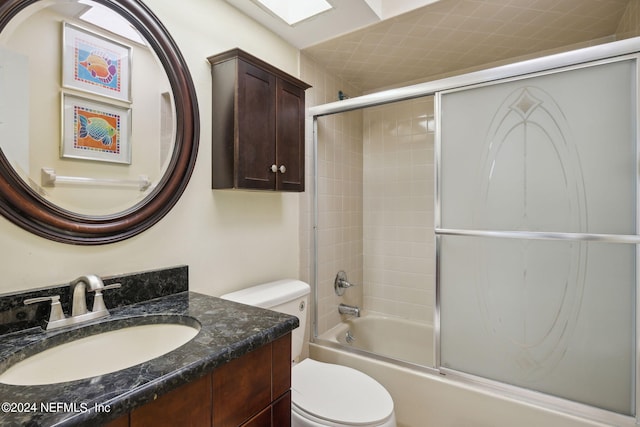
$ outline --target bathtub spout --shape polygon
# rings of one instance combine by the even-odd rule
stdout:
[[[346,305],[341,303],[338,308],[340,314],[351,315],[351,316],[360,317],[360,311],[359,307],[355,306]]]

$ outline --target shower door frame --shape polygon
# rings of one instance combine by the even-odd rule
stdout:
[[[374,93],[308,108],[313,121],[313,140],[312,161],[313,167],[312,270],[312,281],[314,297],[312,327],[312,339],[316,340],[318,336],[318,267],[317,263],[318,247],[318,118],[324,116],[426,96],[435,96],[435,113],[437,121],[440,115],[439,94],[446,91],[461,89],[465,87],[525,78],[529,76],[556,72],[560,69],[579,68],[591,63],[619,61],[621,56],[635,57],[637,75],[640,70],[640,37],[624,40],[571,51],[438,80]],[[627,416],[515,386],[458,372],[440,366],[440,296],[439,269],[440,235],[469,235],[475,232],[440,228],[440,127],[436,128],[435,164],[436,172],[434,213],[436,241],[436,297],[434,315],[434,367],[424,367],[429,371],[444,375],[453,380],[475,385],[489,391],[497,391],[508,396],[551,409],[597,421],[622,426],[640,425],[640,371],[640,352],[637,347],[640,342],[640,322],[638,312],[640,305],[640,272],[636,268],[635,307],[635,376],[634,401],[635,417]],[[555,239],[578,238],[582,240],[634,244],[640,244],[640,235],[622,235],[528,232],[530,238],[543,239]],[[640,206],[640,182],[636,175],[636,234],[640,226],[639,218]],[[514,238],[511,232],[482,232],[482,236]],[[636,80],[636,106],[640,106],[640,82]],[[640,251],[636,250],[636,266],[640,265]],[[639,148],[637,143],[636,164],[640,164]],[[640,141],[640,135],[636,134],[636,141]],[[635,132],[640,132],[638,125]],[[524,235],[519,232],[518,237]]]

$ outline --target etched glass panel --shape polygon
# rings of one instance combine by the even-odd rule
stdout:
[[[441,290],[441,366],[450,368],[626,414],[633,413],[634,362],[635,245],[588,242],[484,238],[456,236],[441,236],[440,272]]]
[[[447,368],[519,386],[628,415],[635,414],[635,355],[636,247],[632,244],[578,240],[579,235],[564,234],[561,239],[539,240],[527,232],[581,233],[615,235],[636,235],[637,176],[636,119],[636,58],[621,60],[443,93],[440,98],[440,208],[439,241],[440,365]],[[485,232],[506,231],[509,237],[488,237]]]
[[[442,228],[520,231],[545,231],[582,233],[635,234],[635,169],[636,165],[635,130],[635,61],[628,60],[448,93],[442,95],[441,142],[441,183]]]

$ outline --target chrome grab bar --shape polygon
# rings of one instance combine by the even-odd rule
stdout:
[[[141,191],[145,191],[150,187],[152,183],[147,176],[141,174],[137,180],[129,179],[119,179],[99,178],[68,176],[63,176],[57,175],[54,169],[43,167],[41,170],[41,185],[44,187],[54,187],[56,183],[77,184],[86,184],[114,186],[130,186],[137,187]]]

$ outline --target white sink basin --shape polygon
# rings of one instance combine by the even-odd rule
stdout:
[[[15,385],[39,385],[59,383],[98,376],[127,368],[163,355],[185,344],[197,335],[199,328],[180,324],[150,324],[128,327],[102,333],[65,343],[35,354],[15,364],[0,375],[0,383]]]

